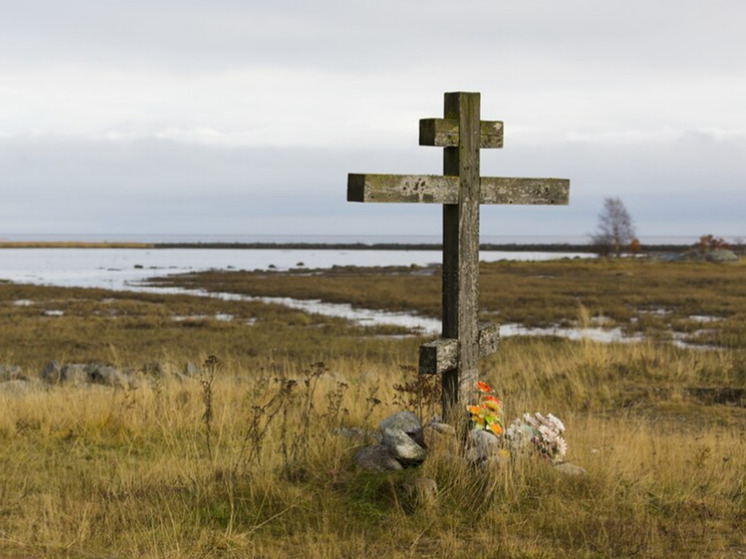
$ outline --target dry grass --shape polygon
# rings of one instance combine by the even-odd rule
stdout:
[[[379,332],[271,306],[204,299],[0,285],[0,363],[18,363],[26,376],[34,377],[46,360],[101,361],[135,369],[156,358],[176,371],[187,360],[202,364],[211,353],[218,357],[208,395],[209,366],[199,378],[141,375],[138,388],[39,386],[18,395],[0,389],[0,557],[503,557],[507,558],[686,557],[739,557],[746,554],[746,407],[729,391],[724,399],[702,397],[707,390],[746,389],[746,360],[742,349],[703,351],[679,349],[660,341],[618,346],[549,339],[505,339],[499,352],[481,363],[481,375],[503,396],[508,421],[526,411],[550,411],[561,417],[568,427],[569,459],[590,472],[582,478],[564,477],[543,462],[517,456],[512,463],[490,473],[472,470],[435,445],[423,467],[385,476],[356,472],[351,457],[362,442],[334,434],[336,426],[375,428],[377,421],[400,408],[401,396],[392,386],[407,381],[421,340],[380,337]],[[436,505],[411,510],[394,489],[402,479],[424,475],[437,480],[440,492]],[[737,294],[713,294],[714,300],[730,301],[732,317],[745,312]],[[690,297],[709,299],[708,288],[669,302],[671,307],[692,305]],[[46,308],[64,309],[64,316],[44,316]],[[230,323],[213,318],[220,312],[234,315]]]
[[[388,476],[361,474],[352,467],[351,454],[362,443],[333,434],[338,425],[373,428],[380,418],[396,410],[391,385],[402,380],[400,370],[379,370],[375,379],[362,379],[354,369],[324,371],[321,365],[294,372],[246,371],[223,364],[216,374],[212,397],[212,450],[207,450],[203,420],[205,405],[199,379],[181,382],[166,378],[129,390],[98,387],[38,389],[23,396],[1,396],[0,415],[0,554],[13,556],[272,557],[419,556],[582,557],[727,557],[746,550],[746,446],[743,442],[746,414],[742,407],[706,406],[677,391],[696,379],[707,359],[687,351],[667,356],[672,370],[692,370],[692,377],[658,381],[671,390],[654,391],[634,402],[624,401],[625,388],[650,374],[636,367],[661,358],[653,345],[638,345],[630,362],[627,347],[525,341],[505,344],[501,356],[485,364],[485,377],[505,395],[508,418],[526,410],[554,411],[567,422],[570,459],[590,472],[581,480],[560,475],[543,462],[517,458],[512,465],[487,474],[468,468],[437,447],[422,468]],[[436,478],[441,492],[436,506],[411,513],[398,502],[393,488],[400,479],[420,475]],[[632,368],[631,379],[618,375],[621,365]],[[305,380],[317,384],[308,397]],[[374,407],[371,394],[384,401]],[[290,378],[299,382],[288,391]]]

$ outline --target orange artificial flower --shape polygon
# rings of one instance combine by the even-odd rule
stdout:
[[[496,435],[498,435],[502,434],[503,430],[499,423],[497,422],[493,422],[489,424],[489,426],[490,430]]]
[[[498,412],[500,411],[500,403],[499,401],[495,399],[496,400],[489,400],[484,402],[483,405],[486,408],[493,411]]]
[[[481,392],[488,393],[492,391],[491,387],[486,383],[482,381],[478,381],[478,388]]]

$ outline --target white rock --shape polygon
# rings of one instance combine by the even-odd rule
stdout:
[[[401,429],[387,428],[383,433],[383,445],[387,447],[393,456],[399,460],[408,463],[418,463],[424,461],[425,457],[427,453],[425,449],[413,440],[413,438]]]

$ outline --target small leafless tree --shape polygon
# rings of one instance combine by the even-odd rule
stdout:
[[[636,235],[632,219],[620,198],[605,198],[603,209],[598,217],[597,231],[591,235],[592,242],[597,248],[600,254],[606,255],[613,253],[619,258],[624,247],[633,241]]]

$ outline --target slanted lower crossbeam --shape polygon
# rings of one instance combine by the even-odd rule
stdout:
[[[457,339],[441,338],[425,344],[420,347],[419,364],[419,374],[441,374],[456,369],[458,365],[459,344]],[[497,324],[489,322],[479,322],[478,353],[479,358],[485,357],[497,351],[499,343],[499,328]]]

